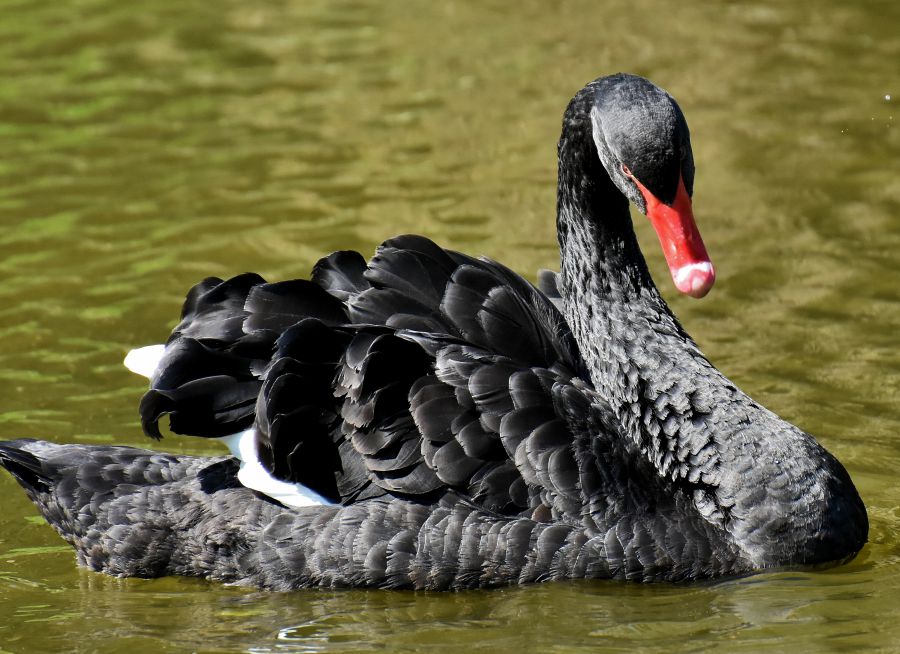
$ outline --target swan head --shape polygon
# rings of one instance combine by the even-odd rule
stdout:
[[[658,236],[675,285],[683,293],[699,298],[707,294],[715,281],[715,271],[694,220],[692,209],[692,196],[694,177],[694,164],[688,127],[680,108],[670,95],[644,78],[632,75],[619,74],[599,79],[591,85],[594,91],[590,115],[592,136],[601,162],[614,185],[650,220]]]

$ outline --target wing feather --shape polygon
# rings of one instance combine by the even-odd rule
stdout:
[[[403,236],[383,242],[368,265],[356,252],[337,252],[317,262],[310,279],[271,283],[249,273],[225,281],[211,277],[192,288],[141,409],[145,430],[158,436],[158,420],[167,413],[174,430],[208,437],[254,427],[259,462],[278,480],[301,483],[329,500],[351,503],[386,493],[431,498],[451,492],[487,509],[510,515],[579,514],[582,487],[602,489],[603,481],[578,452],[589,422],[591,388],[582,379],[583,366],[572,336],[553,301],[520,276],[497,263],[446,250],[421,236]],[[381,570],[382,551],[372,565]],[[550,278],[544,275],[541,282],[550,291]]]

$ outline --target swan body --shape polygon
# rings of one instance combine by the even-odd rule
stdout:
[[[634,236],[628,206],[632,202],[654,224],[677,289],[698,298],[708,293],[716,275],[693,219],[691,200],[694,170],[687,124],[673,98],[643,78],[620,74],[595,80],[574,96],[565,113],[560,141],[557,220],[562,272],[541,271],[537,287],[496,262],[447,250],[418,235],[386,240],[368,263],[356,252],[336,252],[317,263],[309,280],[268,283],[255,274],[202,281],[187,294],[181,321],[165,344],[134,350],[125,366],[151,379],[139,410],[145,433],[159,439],[159,420],[167,415],[172,431],[221,440],[233,455],[209,458],[170,455],[133,448],[63,445],[27,440],[0,443],[0,459],[47,519],[73,547],[82,566],[120,576],[188,575],[279,590],[313,586],[457,589],[570,578],[681,581],[841,561],[855,556],[867,539],[867,513],[844,467],[809,435],[755,403],[711,365],[659,296]]]

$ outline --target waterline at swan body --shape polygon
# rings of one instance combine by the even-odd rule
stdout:
[[[810,436],[753,401],[711,365],[673,315],[651,279],[631,226],[630,202],[653,223],[676,288],[698,298],[710,292],[716,274],[692,215],[694,168],[687,123],[673,98],[645,79],[622,74],[597,79],[579,91],[566,109],[559,145],[557,224],[561,258],[560,274],[542,273],[538,289],[499,263],[444,249],[422,236],[400,236],[383,243],[368,263],[357,252],[339,251],[319,261],[309,279],[270,283],[253,274],[202,281],[188,293],[181,320],[166,343],[129,354],[127,365],[151,380],[139,410],[145,431],[155,438],[166,415],[174,432],[224,440],[235,455],[215,458],[176,456],[135,449],[14,441],[0,445],[0,458],[52,525],[75,547],[80,564],[122,576],[188,575],[272,589],[349,586],[456,589],[572,578],[683,581],[842,561],[854,556],[867,540],[866,511],[844,467]]]

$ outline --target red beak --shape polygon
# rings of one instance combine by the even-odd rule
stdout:
[[[680,178],[676,196],[671,206],[664,204],[636,179],[632,176],[633,180],[645,199],[646,213],[658,236],[676,288],[681,292],[696,298],[701,298],[709,292],[715,280],[715,271],[698,230],[693,216],[691,199],[688,195],[682,178]]]

